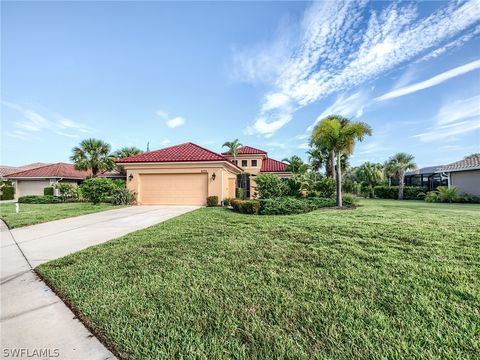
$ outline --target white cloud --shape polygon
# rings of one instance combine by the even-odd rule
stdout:
[[[448,102],[442,106],[435,117],[433,126],[426,131],[413,136],[424,142],[429,142],[442,139],[448,140],[457,139],[458,135],[470,132],[480,128],[480,94],[472,97]]]
[[[415,4],[390,4],[381,11],[371,11],[366,19],[365,2],[341,1],[314,2],[305,12],[301,25],[301,32],[285,63],[275,72],[279,74],[271,83],[273,90],[269,91],[254,123],[248,127],[248,132],[270,136],[291,120],[294,112],[334,92],[347,90],[353,87],[374,79],[399,65],[423,55],[434,47],[460,36],[463,31],[475,25],[480,20],[480,7],[476,0],[472,1],[449,3],[426,17],[419,18]],[[262,66],[256,68],[257,60],[269,55],[261,52],[255,60],[251,60],[252,73],[262,72]],[[367,26],[362,26],[366,20]],[[357,109],[359,115],[363,112]]]
[[[185,123],[185,119],[182,117],[179,116],[172,118],[166,121],[167,126],[171,128],[175,128],[181,126]]]
[[[62,130],[67,130],[75,132],[86,133],[90,131],[90,128],[84,124],[64,117],[58,114],[56,114],[48,118],[36,111],[4,100],[2,100],[1,104],[13,110],[21,115],[21,119],[14,122],[13,123],[15,130],[7,132],[7,135],[25,140],[31,138],[32,133],[38,133],[42,131],[51,131],[58,135],[70,137],[78,137],[78,135],[74,133],[66,133]]]
[[[374,99],[377,101],[382,101],[395,98],[413,93],[442,83],[450,79],[467,73],[480,68],[480,60],[477,60],[461,66],[460,66],[442,73],[424,81],[423,81],[407,86],[394,90]]]
[[[156,115],[162,118],[167,119],[169,116],[168,112],[167,112],[163,110],[160,109],[155,111]]]

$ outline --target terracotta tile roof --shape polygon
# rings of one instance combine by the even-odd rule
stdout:
[[[262,161],[261,172],[287,172],[287,164],[280,161],[268,158]]]
[[[77,170],[75,169],[73,164],[63,163],[56,163],[39,167],[32,169],[21,171],[11,174],[6,177],[11,178],[32,177],[49,178],[63,178],[78,179],[82,179],[90,175],[90,172]]]
[[[461,160],[441,167],[441,168],[438,170],[443,172],[458,171],[467,170],[480,168],[480,154],[476,154],[465,158]]]
[[[18,172],[35,168],[42,166],[49,165],[46,163],[31,163],[33,164],[29,164],[15,167],[16,166],[0,166],[0,176],[4,176]]]
[[[169,147],[158,150],[147,152],[129,157],[117,160],[117,163],[147,163],[151,162],[155,163],[170,162],[190,162],[213,161],[226,161],[231,162],[226,157],[195,144],[190,142]]]
[[[259,149],[248,146],[243,146],[239,148],[238,154],[266,154],[268,153],[264,151]],[[229,151],[228,151],[221,153],[224,155],[230,155]]]

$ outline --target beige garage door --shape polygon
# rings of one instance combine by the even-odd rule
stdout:
[[[140,176],[140,200],[142,204],[175,204],[202,205],[206,203],[207,191],[207,174],[144,174]]]

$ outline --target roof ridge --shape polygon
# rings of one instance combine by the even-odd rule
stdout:
[[[27,172],[32,170],[41,169],[46,167],[51,166],[58,164],[59,163],[54,163],[50,164],[44,165],[31,169],[27,169],[19,171],[14,173],[8,174],[8,176],[10,176],[23,173],[23,172]]]

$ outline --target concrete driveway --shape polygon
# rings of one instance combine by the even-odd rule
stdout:
[[[111,359],[115,358],[83,325],[66,306],[35,274],[32,269],[40,264],[150,226],[198,208],[198,206],[135,206],[76,217],[15,229],[10,232],[1,221],[1,313],[0,317],[2,358],[44,358],[53,357],[61,359]]]

